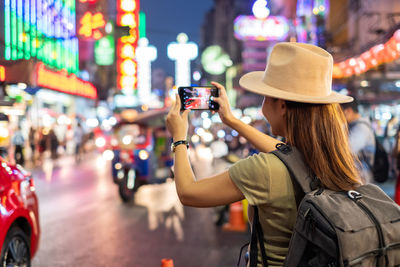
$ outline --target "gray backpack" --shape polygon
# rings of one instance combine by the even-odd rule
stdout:
[[[296,200],[298,204],[298,214],[289,246],[289,250],[284,265],[288,267],[299,266],[326,266],[331,267],[338,266],[343,267],[347,266],[372,267],[384,266],[389,267],[400,266],[400,207],[376,185],[368,184],[347,192],[338,192],[321,188],[318,181],[305,165],[301,154],[296,148],[281,144],[277,144],[278,150],[273,152],[287,167],[290,173],[296,194]],[[268,266],[267,261],[268,252],[264,247],[262,230],[258,218],[258,210],[255,206],[254,212],[252,238],[250,248],[250,267],[257,266],[257,251],[259,246],[261,250],[263,266]]]

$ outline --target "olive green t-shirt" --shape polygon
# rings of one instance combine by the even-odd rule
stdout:
[[[229,174],[232,180],[249,202],[249,220],[252,221],[252,217],[253,210],[250,205],[257,205],[259,208],[259,218],[262,228],[264,236],[264,241],[268,259],[269,266],[282,266],[288,250],[289,243],[296,218],[297,213],[296,202],[292,183],[287,167],[275,155],[266,153],[260,153],[241,160],[229,168]],[[258,266],[262,266],[261,259],[261,254],[258,250]]]

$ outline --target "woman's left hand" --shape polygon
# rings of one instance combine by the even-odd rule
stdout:
[[[180,107],[181,109],[181,102],[179,97],[177,93],[176,96],[176,100],[172,106],[167,116],[166,121],[166,125],[173,138],[174,142],[180,140],[187,140],[188,124],[188,115],[190,111],[191,110],[185,110],[181,115]]]

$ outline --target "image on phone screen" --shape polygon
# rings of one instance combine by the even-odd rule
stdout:
[[[217,88],[213,87],[179,87],[178,90],[182,105],[181,109],[209,110],[217,110],[220,106],[215,102],[210,100],[210,96],[219,96]]]

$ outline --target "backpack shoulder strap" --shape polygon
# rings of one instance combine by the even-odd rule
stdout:
[[[303,156],[300,151],[295,148],[283,143],[280,143],[276,145],[277,150],[270,152],[279,158],[285,165],[288,169],[291,177],[294,182],[295,186],[299,186],[303,193],[308,193],[320,187],[319,180],[312,173],[310,169],[305,165]]]

